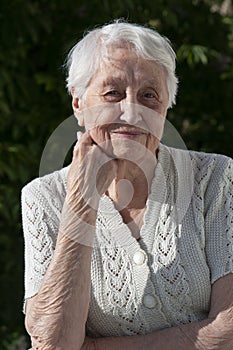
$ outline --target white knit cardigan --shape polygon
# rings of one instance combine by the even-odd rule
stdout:
[[[144,334],[160,329],[204,319],[208,314],[210,303],[211,284],[219,278],[233,271],[233,160],[226,156],[179,150],[160,145],[158,160],[144,216],[144,223],[141,229],[139,242],[134,238],[111,200],[106,195],[101,198],[97,219],[95,243],[93,251],[91,274],[91,299],[87,324],[87,334],[94,337]],[[35,179],[22,189],[22,211],[25,242],[25,299],[35,295],[38,291],[53,254],[57,236],[61,212],[66,194],[67,167],[48,175]]]

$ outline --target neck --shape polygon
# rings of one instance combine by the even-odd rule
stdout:
[[[146,163],[139,166],[127,160],[117,160],[118,165],[118,169],[117,174],[113,181],[108,189],[107,194],[113,201],[117,209],[121,210],[125,208],[130,209],[140,209],[144,208],[147,200],[155,170],[156,162],[152,163]]]

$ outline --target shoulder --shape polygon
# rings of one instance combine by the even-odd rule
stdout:
[[[29,192],[38,191],[38,190],[43,192],[47,190],[52,191],[50,190],[54,190],[61,191],[62,189],[66,189],[67,177],[69,166],[64,168],[60,170],[55,171],[51,173],[34,179],[24,186],[22,189],[23,192]]]
[[[52,201],[54,205],[60,208],[63,204],[66,193],[67,176],[69,168],[69,166],[52,173],[35,179],[30,182],[22,188],[22,201],[25,201],[26,198],[30,203],[30,200],[38,202],[44,205],[48,202],[50,208]]]
[[[233,159],[227,156],[220,154],[200,152],[196,151],[188,150],[177,149],[169,147],[162,145],[161,150],[165,153],[169,154],[174,163],[176,168],[187,173],[192,172],[193,176],[195,177],[212,178],[222,178],[225,172],[233,171]]]

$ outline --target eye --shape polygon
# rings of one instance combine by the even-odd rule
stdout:
[[[120,91],[116,90],[110,90],[105,93],[104,94],[104,98],[108,101],[119,101],[122,97],[122,93]]]
[[[152,92],[145,92],[143,95],[143,97],[150,99],[156,98],[156,94]]]
[[[141,91],[140,94],[141,103],[149,107],[154,108],[156,106],[160,103],[159,96],[157,92],[154,88],[146,88]]]
[[[141,91],[141,95],[143,98],[150,99],[154,99],[158,100],[158,95],[157,91],[153,88],[147,87],[149,88],[144,89]]]
[[[112,91],[109,91],[104,95],[117,96],[120,94],[117,90],[110,90]]]

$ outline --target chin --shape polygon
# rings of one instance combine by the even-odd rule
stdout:
[[[136,164],[140,164],[145,158],[148,153],[152,153],[146,148],[145,144],[132,140],[124,139],[112,139],[111,141],[111,145],[112,149],[111,150],[112,154],[111,156],[117,159],[129,160],[130,161]]]

